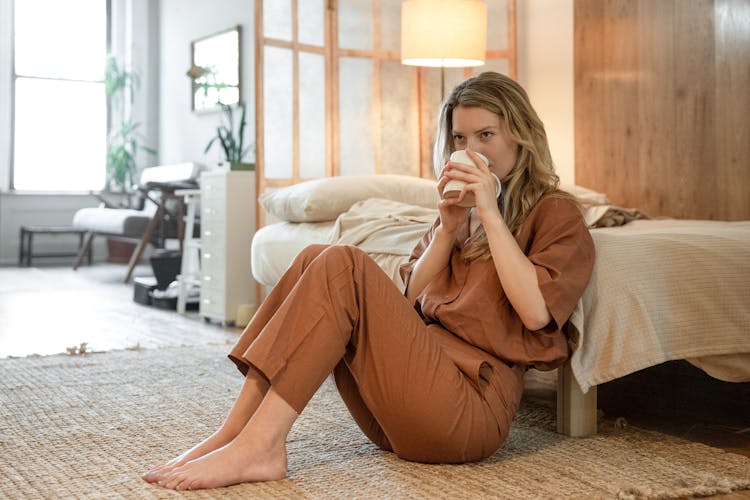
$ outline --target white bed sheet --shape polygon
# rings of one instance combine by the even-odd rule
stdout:
[[[252,240],[251,255],[252,274],[257,282],[269,287],[275,285],[300,251],[310,244],[321,244],[329,242],[329,235],[336,221],[308,223],[295,223],[283,221],[262,227],[255,234]]]

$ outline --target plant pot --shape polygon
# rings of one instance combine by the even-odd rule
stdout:
[[[218,165],[219,168],[226,171],[255,171],[255,163],[235,162],[220,162]]]
[[[255,163],[235,162],[230,162],[230,171],[255,171]]]

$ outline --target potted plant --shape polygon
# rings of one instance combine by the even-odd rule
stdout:
[[[254,170],[255,164],[241,161],[251,149],[252,151],[252,145],[244,147],[244,133],[246,125],[246,107],[244,102],[240,102],[237,106],[241,111],[238,123],[235,125],[235,112],[230,105],[220,103],[223,111],[223,123],[217,127],[215,136],[210,140],[203,153],[207,153],[217,141],[221,146],[225,156],[225,160],[229,165],[229,170]]]
[[[120,65],[114,57],[110,56],[107,60],[105,75],[105,90],[112,119],[110,132],[107,139],[105,191],[123,193],[127,195],[117,204],[121,207],[134,207],[132,194],[139,178],[139,169],[136,163],[136,155],[139,149],[155,155],[155,150],[139,144],[144,138],[139,132],[140,123],[134,121],[131,114],[136,90],[140,87],[140,78],[138,74]],[[108,262],[119,263],[127,263],[135,247],[135,243],[107,238]]]
[[[139,132],[140,123],[134,121],[131,115],[135,92],[140,86],[140,77],[136,72],[119,65],[115,57],[110,56],[107,61],[105,76],[105,92],[109,100],[111,115],[115,121],[119,121],[118,125],[112,126],[108,138],[105,189],[109,191],[121,191],[130,194],[137,182],[139,171],[136,161],[136,155],[139,149],[151,154],[157,153],[154,149],[138,144],[145,139]]]

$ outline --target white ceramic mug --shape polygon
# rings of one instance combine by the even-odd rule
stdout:
[[[453,198],[457,198],[460,194],[466,183],[463,181],[453,179],[446,183],[443,190],[443,198],[448,199]],[[477,168],[476,166],[465,150],[457,150],[452,153],[450,157],[450,161],[467,165]],[[474,207],[476,204],[474,193],[466,193],[462,201],[458,205],[464,207]],[[496,196],[500,196],[500,183],[498,177],[492,174],[495,179],[496,189]],[[479,158],[484,162],[485,166],[488,166],[488,159],[480,153],[476,153]]]

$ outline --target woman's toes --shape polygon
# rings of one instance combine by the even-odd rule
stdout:
[[[169,477],[161,480],[156,483],[157,484],[163,488],[170,490],[173,489],[172,485],[175,484],[175,478],[173,477]]]
[[[149,471],[143,475],[143,479],[144,479],[148,482],[155,482],[164,477],[166,471],[162,469],[155,469]]]
[[[163,480],[158,483],[164,488],[173,490],[186,478],[181,474],[175,473],[177,474],[171,474]]]
[[[162,487],[167,488],[169,483],[174,480],[174,473],[170,474],[169,474],[161,476],[156,482],[158,485]]]
[[[178,490],[180,489],[180,485],[185,483],[187,479],[183,476],[179,476],[176,480],[168,486],[170,489],[174,490]]]
[[[175,490],[180,491],[184,491],[189,490],[191,489],[191,485],[194,481],[189,480],[185,479],[175,487]]]
[[[146,481],[152,483],[157,481],[160,479],[164,478],[166,474],[170,472],[171,468],[166,466],[157,469],[153,469],[149,471],[141,477]]]

